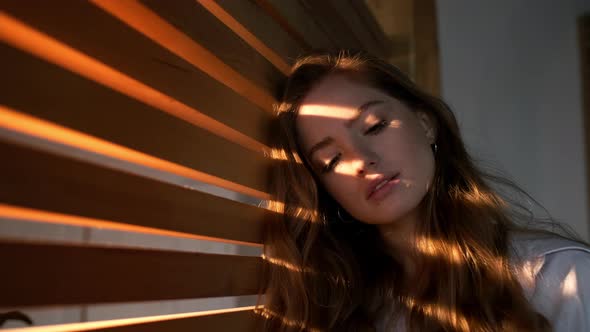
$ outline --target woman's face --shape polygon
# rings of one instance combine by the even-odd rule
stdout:
[[[435,140],[435,131],[432,121],[422,112],[414,112],[398,100],[370,86],[347,78],[340,74],[334,74],[324,79],[303,99],[296,122],[301,147],[311,161],[314,169],[327,192],[354,217],[366,223],[381,225],[394,222],[414,212],[427,192],[434,174],[434,158],[430,145]],[[395,174],[399,175],[380,190],[370,195],[372,182],[382,177],[388,179]],[[319,145],[310,156],[309,151],[321,141],[328,143]]]

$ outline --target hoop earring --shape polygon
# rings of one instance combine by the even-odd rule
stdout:
[[[354,219],[348,220],[343,219],[340,212],[340,208],[338,206],[337,209],[336,207],[338,219],[339,219],[341,224],[348,226],[349,226],[355,223]],[[356,226],[360,228],[356,230],[351,233],[351,235],[356,238],[362,236],[367,233],[367,231],[366,227]]]
[[[352,222],[353,221],[343,219],[340,212],[340,208],[338,207],[336,208],[337,212],[337,215],[339,219],[342,223],[348,224]]]
[[[337,211],[337,215],[339,219],[343,222],[345,222],[345,221],[342,217],[340,213],[340,208],[337,207],[336,209]]]
[[[438,149],[437,145],[438,144],[434,143],[430,145],[432,146],[431,147],[432,149],[434,154],[436,154]]]

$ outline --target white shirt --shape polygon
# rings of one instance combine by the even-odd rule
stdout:
[[[590,248],[569,240],[554,237],[524,236],[514,236],[513,245],[516,251],[512,258],[517,270],[517,275],[527,298],[532,304],[536,310],[549,319],[555,331],[573,331],[577,332],[590,331]]]
[[[536,310],[545,316],[552,324],[555,331],[590,332],[590,248],[572,241],[553,236],[523,235],[513,235],[511,243],[513,248],[510,258],[517,277],[524,290],[526,297]],[[377,332],[404,331],[404,324],[402,318],[393,323],[396,327],[391,330],[386,330],[386,318],[376,323]]]

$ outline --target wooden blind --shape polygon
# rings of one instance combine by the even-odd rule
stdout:
[[[364,48],[381,57],[401,56],[409,50],[396,51],[392,37],[385,34],[364,1],[244,0],[145,0],[39,1],[1,0],[0,5],[0,156],[0,218],[196,239],[261,248],[261,223],[279,217],[265,208],[171,183],[117,166],[123,164],[199,182],[258,200],[269,200],[265,174],[273,161],[266,157],[270,146],[268,128],[277,87],[298,54],[312,48]],[[41,306],[74,305],[249,295],[256,293],[261,257],[136,248],[0,237],[0,260],[3,264],[0,285],[0,307],[25,309]],[[218,310],[41,327],[41,331],[252,331],[254,314],[251,306]]]

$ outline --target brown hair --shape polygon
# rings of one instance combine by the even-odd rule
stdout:
[[[268,207],[279,214],[279,220],[265,224],[263,256],[265,271],[260,293],[264,296],[264,307],[255,310],[263,316],[262,327],[263,331],[375,331],[374,322],[386,312],[388,303],[393,303],[397,309],[396,316],[404,316],[409,331],[550,331],[548,319],[535,311],[528,301],[509,263],[510,249],[509,235],[513,232],[533,232],[531,221],[542,225],[542,219],[533,217],[532,212],[515,197],[524,197],[538,203],[506,177],[494,175],[479,169],[466,150],[454,115],[443,101],[422,91],[407,77],[394,66],[363,51],[342,50],[335,52],[317,52],[299,58],[294,65],[280,96],[273,128],[273,164],[270,181],[272,200]],[[334,73],[341,73],[370,85],[400,100],[412,109],[424,111],[435,120],[438,146],[433,183],[421,204],[426,216],[416,230],[416,247],[421,269],[411,287],[401,287],[404,266],[388,252],[375,226],[363,223],[346,214],[349,223],[338,222],[335,212],[339,205],[325,190],[312,170],[310,162],[300,148],[295,123],[300,102],[320,80]],[[511,195],[504,195],[502,189],[509,189]],[[548,225],[557,226],[549,217]],[[536,232],[553,233],[539,228]]]

